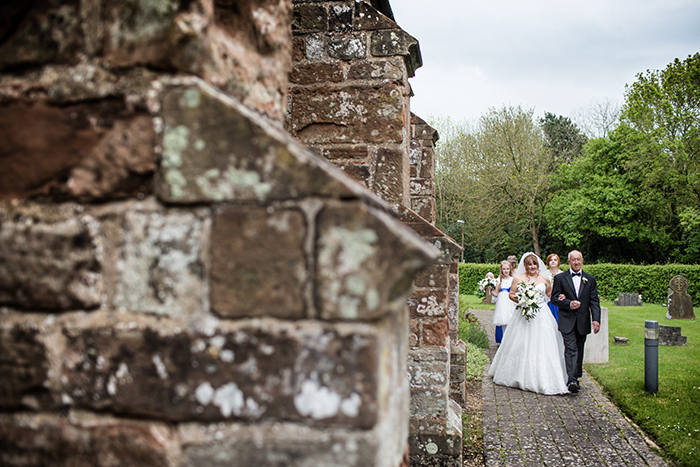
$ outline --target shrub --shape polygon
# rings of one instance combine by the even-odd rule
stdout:
[[[681,275],[689,281],[688,293],[693,297],[700,297],[700,265],[685,265],[681,264],[653,265],[644,266],[640,265],[616,264],[602,263],[604,264],[584,264],[584,270],[596,277],[599,295],[609,300],[617,299],[618,293],[630,293],[641,294],[644,302],[648,303],[665,304],[667,300],[669,283],[674,276]],[[479,280],[483,278],[488,271],[497,275],[499,265],[491,264],[460,263],[460,294],[471,294],[476,288]],[[567,269],[569,265],[563,264],[561,269]]]

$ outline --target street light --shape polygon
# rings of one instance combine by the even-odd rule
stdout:
[[[462,220],[457,220],[458,223],[461,224],[462,230],[462,236],[461,245],[462,249],[461,256],[461,260],[460,262],[464,263],[464,226],[465,222]]]

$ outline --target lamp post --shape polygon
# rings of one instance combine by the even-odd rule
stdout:
[[[645,325],[645,390],[650,393],[658,393],[658,356],[659,334],[659,326],[658,321],[654,321],[646,320]]]
[[[464,263],[464,226],[465,222],[462,220],[457,220],[458,223],[461,224],[462,231],[461,248],[462,246],[461,258],[460,262]]]

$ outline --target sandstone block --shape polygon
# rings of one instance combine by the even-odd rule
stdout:
[[[0,452],[0,463],[4,466],[48,465],[57,466],[70,466],[95,465],[104,466],[119,465],[165,467],[174,467],[173,459],[177,457],[179,451],[170,428],[163,424],[114,419],[106,417],[94,417],[83,414],[74,414],[70,417],[22,414],[0,416],[0,437],[3,441],[3,448]]]
[[[349,61],[352,60],[364,59],[367,55],[366,37],[364,33],[353,33],[349,34],[341,34],[333,35],[328,38],[328,55],[332,58]]]
[[[292,88],[290,92],[290,119],[292,132],[305,144],[354,143],[377,143],[384,144],[403,142],[404,113],[405,103],[402,90],[396,85],[389,83],[375,86],[356,86],[322,87],[310,89]]]
[[[205,306],[206,290],[204,286],[205,274],[204,254],[208,251],[208,238],[211,221],[205,217],[189,211],[141,211],[136,209],[125,213],[123,223],[123,243],[120,248],[120,257],[117,263],[118,281],[114,303],[115,307],[139,313],[152,313],[176,317],[191,314],[201,313]]]
[[[207,335],[188,330],[168,331],[144,324],[82,329],[66,328],[67,349],[62,356],[63,399],[77,408],[103,411],[122,415],[157,418],[162,420],[213,422],[227,420],[261,421],[270,420],[286,420],[321,426],[339,426],[368,429],[376,423],[378,415],[378,388],[383,375],[378,373],[379,343],[375,328],[360,325],[322,326],[312,322],[292,323],[269,321],[253,321],[217,328],[213,334]]]
[[[293,10],[292,31],[296,34],[314,32],[322,32],[328,30],[328,13],[324,5],[304,3],[306,4],[295,4]]]
[[[9,325],[0,327],[0,372],[3,376],[0,380],[0,409],[7,410],[14,410],[28,406],[34,409],[38,409],[48,397],[47,380],[49,365],[46,348],[39,338],[37,330],[15,325]]]
[[[351,31],[353,28],[353,20],[354,12],[353,3],[357,6],[359,2],[350,2],[343,4],[335,4],[330,6],[328,15],[329,23],[329,30],[339,32]]]
[[[456,403],[450,400],[449,415],[441,419],[412,419],[410,423],[410,434],[409,438],[410,448],[411,465],[418,465],[432,467],[462,467],[462,433],[461,410]]]
[[[358,203],[346,203],[342,205],[331,206],[321,211],[317,219],[318,237],[317,243],[316,288],[321,317],[325,319],[372,320],[387,314],[402,311],[415,274],[426,265],[420,263],[432,254],[423,242],[384,213],[376,211]],[[395,253],[402,250],[400,256]]]
[[[250,207],[230,207],[220,209],[215,217],[212,232],[211,306],[213,311],[222,317],[233,318],[268,316],[291,319],[301,319],[305,317],[306,305],[304,298],[304,290],[308,282],[304,244],[307,234],[307,227],[302,211],[289,209],[275,210]]]
[[[386,59],[382,60],[368,60],[351,63],[348,73],[348,79],[353,80],[400,80],[405,81],[407,78],[405,71],[405,65],[401,59]]]
[[[393,29],[398,27],[394,21],[378,11],[367,2],[360,1],[355,3],[354,20],[355,29],[362,30]]]
[[[301,425],[276,423],[252,425],[232,424],[223,426],[205,427],[188,424],[181,427],[179,431],[183,444],[183,465],[221,467],[234,465],[247,466],[276,466],[283,467],[329,466],[346,467],[384,466],[389,467],[398,464],[379,461],[384,457],[391,459],[386,440],[380,437],[376,431],[364,431],[326,428],[321,430]]]
[[[437,387],[428,389],[417,387],[412,387],[410,391],[411,396],[410,403],[410,407],[411,425],[415,419],[446,419],[448,415],[448,404],[449,392],[448,381],[441,389]],[[411,428],[410,432],[415,432]]]
[[[55,311],[74,309],[90,309],[101,305],[103,286],[102,244],[99,236],[99,223],[89,215],[67,219],[25,218],[19,210],[14,219],[4,219],[0,224],[0,304],[30,309],[45,309]]]
[[[448,377],[450,364],[447,353],[444,348],[428,349],[423,348],[410,350],[408,356],[408,368],[410,388],[416,388],[429,389],[433,388],[442,389],[446,386]]]
[[[3,37],[3,42],[0,46],[0,70],[20,66],[45,62],[56,63],[73,63],[78,61],[78,53],[83,45],[83,36],[81,28],[80,5],[79,0],[72,0],[63,2],[43,2],[39,7],[34,9],[34,14],[30,15],[26,14],[26,5],[13,2],[3,2],[0,6],[0,15],[3,19],[0,25],[0,37]]]
[[[451,266],[443,264],[436,264],[418,274],[413,284],[417,287],[444,288],[448,288],[448,274]]]
[[[139,193],[149,193],[155,166],[155,134],[152,118],[128,110],[124,101],[113,99],[97,103],[92,102],[54,106],[39,102],[30,103],[17,101],[0,107],[0,137],[3,141],[4,170],[0,171],[0,199],[23,198],[38,194],[87,200],[116,198]]]
[[[290,82],[296,84],[338,83],[344,80],[344,71],[339,62],[321,62],[299,63],[294,64],[290,76]]]
[[[233,201],[240,203],[298,199],[310,196],[339,197],[358,197],[358,191],[340,174],[324,161],[294,140],[284,131],[236,101],[198,80],[194,85],[170,88],[165,92],[162,112],[165,126],[163,137],[163,157],[156,184],[156,191],[162,200],[172,203],[183,203]]]
[[[407,67],[409,77],[414,76],[416,69],[423,65],[418,41],[403,30],[399,29],[389,29],[373,31],[370,38],[370,51],[371,55],[376,57],[395,56],[403,56]]]
[[[389,202],[407,205],[409,193],[409,182],[410,176],[408,159],[401,148],[378,148],[376,155],[376,165],[374,181],[372,189],[383,199]]]
[[[426,319],[422,320],[422,328],[421,345],[428,346],[443,346],[449,344],[449,327],[448,316],[441,319]]]
[[[409,309],[411,317],[438,317],[447,315],[447,289],[431,288],[429,289],[416,289],[408,300]]]

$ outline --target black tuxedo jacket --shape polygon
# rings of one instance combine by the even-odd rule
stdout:
[[[558,317],[558,329],[564,334],[572,332],[575,325],[579,334],[585,335],[591,333],[592,321],[600,322],[601,316],[599,297],[597,291],[596,280],[592,275],[582,272],[581,286],[577,297],[570,271],[565,271],[554,276],[551,298],[552,303],[559,308]],[[581,301],[580,309],[572,310],[570,305],[573,300]],[[561,293],[565,296],[565,300],[558,300]]]

